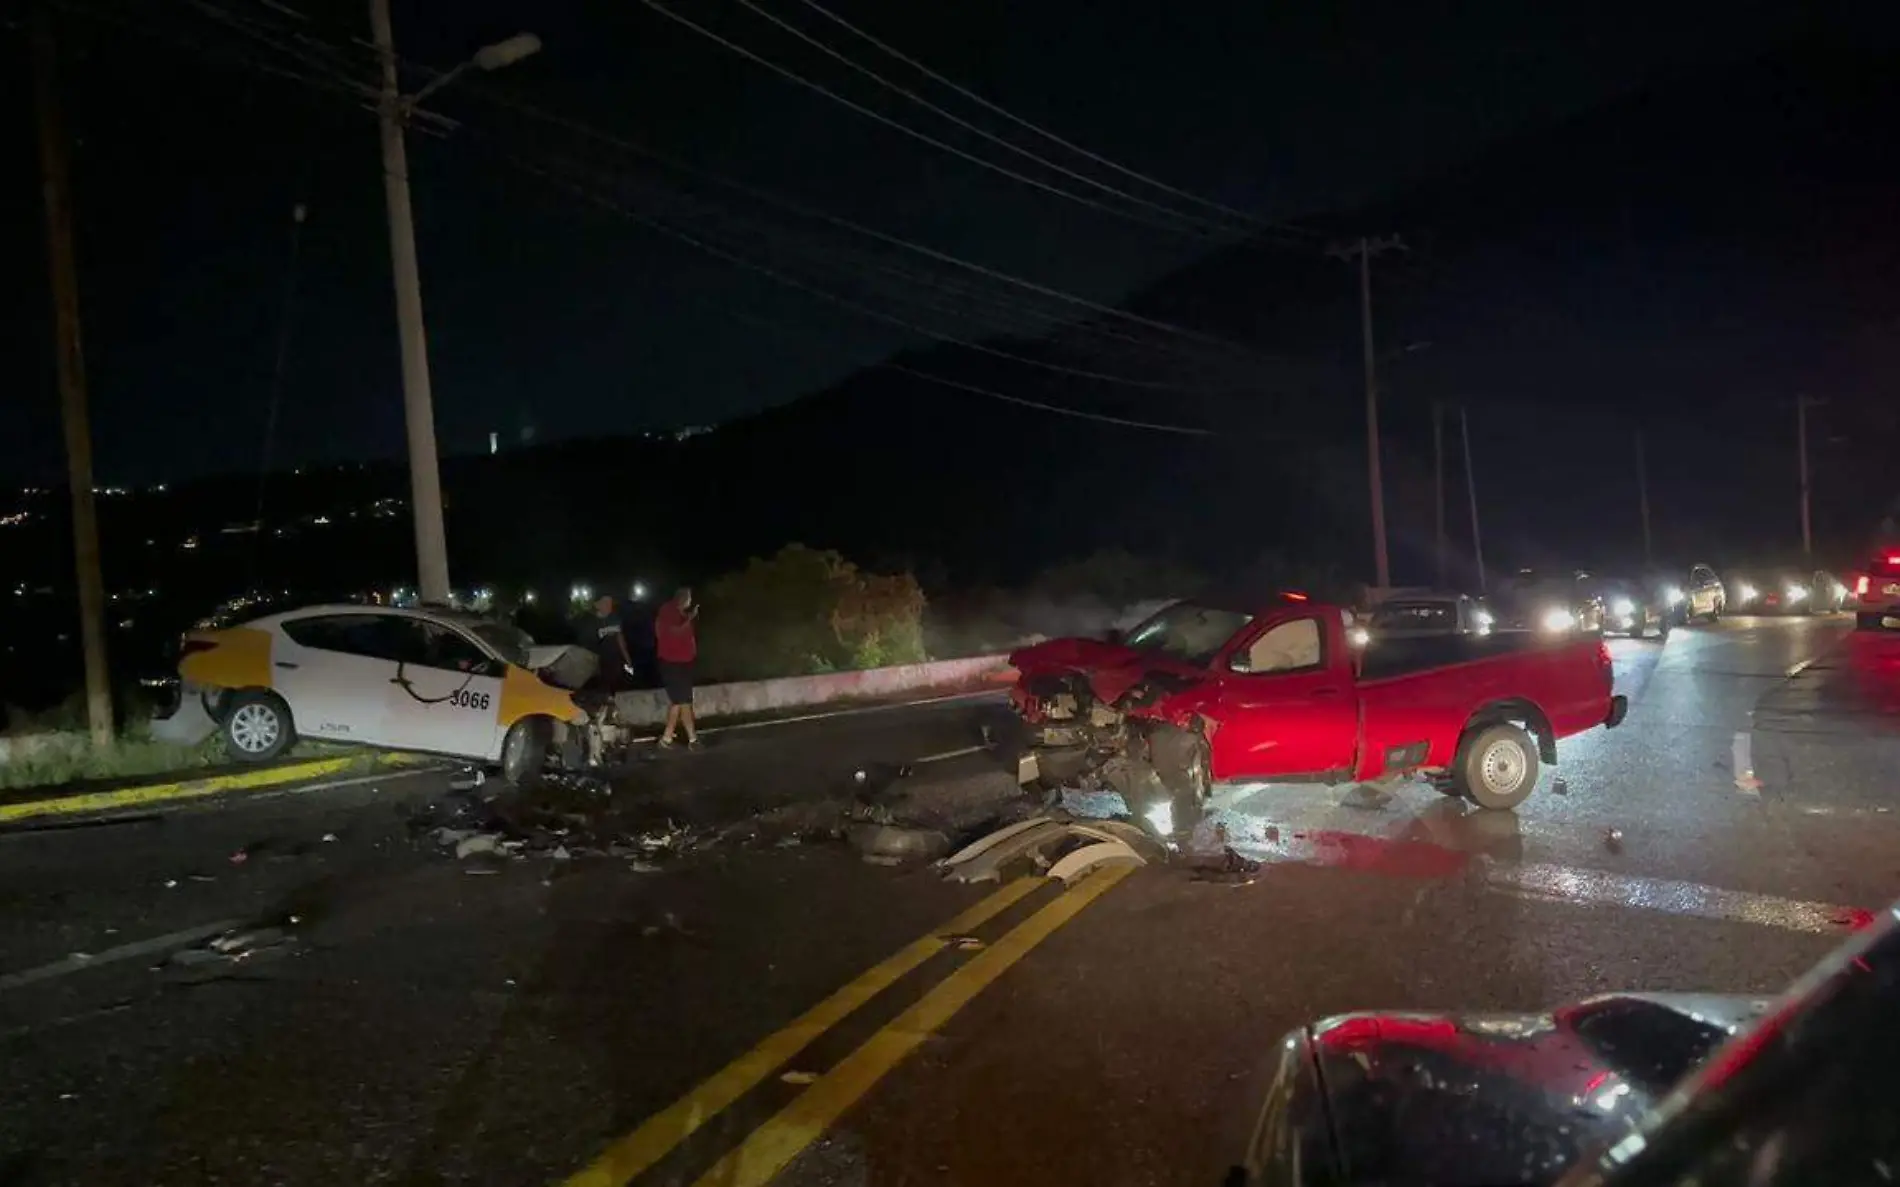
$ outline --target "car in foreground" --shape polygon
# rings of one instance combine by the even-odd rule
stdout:
[[[1282,1037],[1267,1056],[1244,1151],[1224,1181],[1237,1187],[1387,1187],[1391,1185],[1565,1187],[1805,1187],[1892,1182],[1900,1165],[1900,1115],[1892,1079],[1900,1038],[1892,1020],[1900,1002],[1900,908],[1862,920],[1863,928],[1777,1000],[1713,993],[1617,993],[1530,1013],[1361,1012],[1317,1020]]]
[[[569,647],[537,648],[523,632],[506,622],[460,611],[339,604],[312,606],[185,634],[178,673],[186,694],[199,696],[234,758],[251,763],[275,759],[301,738],[444,755],[499,767],[513,781],[533,780],[551,762],[584,766],[617,740],[610,701],[589,707],[575,691],[592,673],[592,655]]]
[[[1900,546],[1879,550],[1868,560],[1864,570],[1854,575],[1847,606],[1854,612],[1857,629],[1874,630],[1900,619]]]
[[[1215,783],[1235,781],[1386,782],[1422,775],[1440,789],[1489,809],[1509,809],[1523,801],[1536,786],[1539,763],[1555,763],[1557,741],[1589,729],[1620,724],[1627,706],[1613,691],[1612,661],[1602,639],[1567,634],[1494,633],[1351,642],[1353,615],[1343,607],[1303,601],[1194,600],[1171,605],[1118,641],[1073,638],[1053,640],[1020,650],[1010,657],[1019,674],[1011,701],[1030,733],[1029,774],[1041,772],[1045,757],[1083,769],[1119,756],[1150,767],[1167,795],[1175,831],[1192,826]]]

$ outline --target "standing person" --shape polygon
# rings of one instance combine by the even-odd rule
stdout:
[[[655,617],[655,638],[661,678],[669,702],[663,732],[658,744],[662,747],[672,747],[676,728],[684,727],[688,747],[699,747],[693,708],[693,667],[696,656],[696,636],[695,625],[699,610],[690,587],[681,587],[674,598],[660,607]]]
[[[610,595],[603,595],[595,601],[593,614],[586,624],[586,642],[594,649],[599,661],[597,676],[600,687],[611,695],[627,688],[634,670],[620,615],[614,598]]]

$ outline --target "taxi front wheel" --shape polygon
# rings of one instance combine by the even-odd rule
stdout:
[[[225,699],[222,727],[226,748],[234,758],[246,762],[265,762],[281,756],[296,740],[290,712],[284,701],[271,691],[246,690],[227,695]]]
[[[552,742],[552,722],[544,717],[529,717],[516,722],[505,736],[500,756],[503,779],[518,786],[530,786],[539,781],[545,769]]]

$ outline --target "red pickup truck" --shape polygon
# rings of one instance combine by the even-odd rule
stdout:
[[[1216,599],[1176,602],[1115,640],[1059,639],[1022,649],[1010,658],[1020,675],[1012,694],[1038,770],[1084,769],[1118,754],[1147,762],[1172,799],[1176,824],[1196,819],[1212,784],[1231,781],[1380,782],[1422,774],[1441,790],[1489,809],[1511,809],[1532,792],[1541,762],[1555,763],[1557,740],[1594,728],[1621,724],[1627,699],[1614,694],[1611,657],[1600,637],[1573,633],[1501,632],[1366,641],[1353,627],[1350,610],[1288,597],[1265,608]]]

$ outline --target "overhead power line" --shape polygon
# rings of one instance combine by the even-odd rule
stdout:
[[[559,112],[539,107],[470,78],[462,88],[518,114],[548,123],[791,213],[869,238],[955,268],[1116,321],[1170,335],[1266,363],[1298,362],[1276,357],[1220,337],[1123,310],[964,259],[808,205],[784,195],[696,165]],[[373,94],[373,88],[355,78],[347,63],[338,61],[339,52],[361,54],[367,66],[374,66],[372,47],[359,43],[341,45],[296,29],[263,30],[262,23],[242,19],[204,0],[192,0],[192,4],[224,24],[272,49],[293,56],[301,64],[327,71],[332,77],[321,79],[292,74],[295,79],[353,95]],[[1076,317],[1068,325],[1083,332],[1095,332],[1132,342],[1138,341]],[[401,67],[427,77],[440,77],[442,70],[408,59],[398,59]],[[421,110],[416,117],[432,119],[442,129],[458,125]],[[92,15],[101,15],[70,0],[60,0],[61,6]],[[172,38],[175,43],[203,51],[207,49],[202,43]]]
[[[1035,410],[1108,425],[1188,436],[1213,436],[1212,429],[1131,418],[1049,403],[951,379],[903,364],[886,361],[871,365],[876,369],[892,371],[968,393]],[[723,311],[738,320],[760,325],[785,335],[789,340],[803,342],[804,338],[784,324],[728,308]]]
[[[1134,180],[1256,226],[1310,237],[1316,241],[1325,239],[1323,233],[1284,223],[1272,223],[1177,187],[1127,167],[1110,158],[1091,151],[1025,118],[963,86],[836,14],[814,0],[799,0],[804,5],[893,58],[985,109],[1078,155]]]
[[[1195,224],[1216,235],[1233,235],[1238,232],[1231,226],[1154,202],[1071,169],[995,134],[879,74],[751,0],[735,0],[744,8],[870,80],[983,139],[1082,184],[1169,216]]]
[[[1206,389],[1170,382],[1144,380],[1056,364],[988,346],[969,339],[931,329],[904,318],[897,317],[809,283],[691,233],[628,207],[625,203],[581,185],[520,157],[509,157],[515,165],[604,206],[641,225],[729,263],[767,277],[787,286],[857,314],[954,346],[1058,374],[1136,388],[1159,391],[1189,392]]]
[[[1114,216],[1206,241],[1213,237],[1204,231],[1188,229],[1110,205],[1035,178],[974,154],[848,98],[676,12],[655,0],[639,1],[659,14],[792,82],[894,130],[986,169],[1045,192]]]

